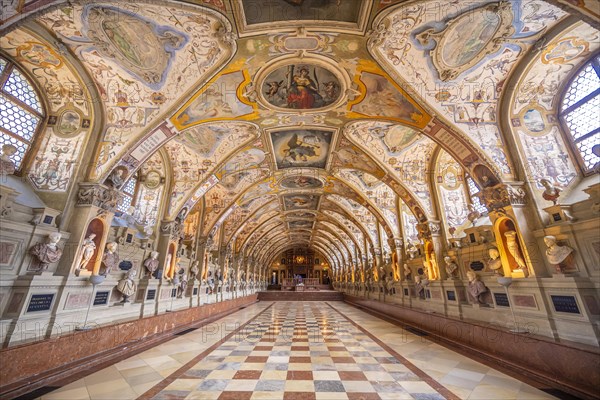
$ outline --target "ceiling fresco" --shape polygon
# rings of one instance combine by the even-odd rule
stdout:
[[[270,136],[276,163],[278,169],[310,167],[315,168],[325,169],[327,163],[333,135],[332,131],[319,130],[315,129],[293,129],[295,130],[275,131],[270,133]]]
[[[539,39],[546,32],[567,15],[565,11],[544,1],[481,1],[477,7],[471,2],[457,3],[450,7],[435,8],[440,12],[428,12],[438,3],[423,1],[406,6],[391,8],[377,17],[375,24],[378,33],[372,37],[370,47],[374,57],[395,72],[395,76],[423,98],[427,104],[451,124],[465,134],[483,150],[502,175],[509,177],[514,175],[512,163],[507,156],[498,124],[498,103],[504,83],[516,64]],[[463,28],[470,23],[469,29]]]
[[[218,33],[228,29],[229,22],[217,13],[185,7],[167,7],[147,4],[143,6],[125,7],[120,2],[108,3],[72,4],[59,7],[35,19],[48,29],[77,56],[93,78],[106,116],[102,142],[98,149],[98,157],[92,178],[104,176],[130,146],[171,107],[181,101],[181,96],[202,81],[214,68],[226,61],[233,51],[233,44],[221,41]]]
[[[466,187],[467,175],[479,186],[526,179],[537,201],[543,201],[540,179],[546,177],[566,192],[578,182],[577,163],[565,142],[556,115],[562,82],[599,51],[598,5],[593,1],[533,0],[459,2],[376,0],[212,0],[125,2],[9,1],[1,20],[1,54],[18,63],[44,92],[47,121],[37,153],[26,170],[30,183],[39,193],[50,192],[66,205],[78,175],[88,182],[102,183],[118,168],[139,183],[133,216],[147,236],[155,236],[161,221],[186,221],[187,240],[206,241],[213,252],[229,247],[234,253],[267,261],[290,246],[315,247],[333,264],[362,263],[372,258],[371,248],[390,254],[396,239],[419,242],[418,225],[442,220],[444,237],[461,236],[469,228],[468,207],[473,202]],[[516,169],[522,159],[528,171]]]

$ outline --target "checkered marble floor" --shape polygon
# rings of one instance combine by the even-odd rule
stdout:
[[[230,399],[234,400],[255,399],[404,399],[431,400],[460,398],[374,336],[353,322],[333,306],[317,302],[279,302],[265,310],[216,349],[200,360],[189,363],[189,369],[166,386],[157,388],[143,396],[154,400],[171,399]]]
[[[132,382],[126,376],[135,370],[148,367],[143,363],[150,357],[142,353],[114,366],[130,386],[117,391],[111,385],[123,383],[109,369],[95,373],[96,381],[75,382],[47,395],[42,399],[112,399],[116,398],[163,399],[303,399],[520,399],[553,399],[549,395],[497,371],[341,302],[277,302],[256,304],[229,316],[206,331],[195,331],[157,347],[169,345],[171,353],[179,349],[178,363],[170,363],[169,368],[151,373],[160,377],[141,381],[146,374],[136,373]],[[182,348],[195,349],[181,354]],[[93,393],[90,386],[97,386]]]

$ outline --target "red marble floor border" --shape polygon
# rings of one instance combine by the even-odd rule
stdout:
[[[137,398],[137,400],[148,400],[154,397],[191,368],[217,348],[245,328],[245,327],[271,308],[275,303],[273,302],[245,323],[233,331],[199,354],[187,363]]]
[[[437,381],[409,361],[368,331],[348,317],[329,303],[325,303],[354,326],[365,334],[383,348],[412,372],[429,385],[448,400],[461,400],[461,398],[456,395]]]
[[[403,328],[412,327],[427,333],[427,339],[448,349],[485,365],[533,387],[551,394],[556,397],[575,400],[584,399],[596,400],[600,399],[600,387],[597,380],[589,379],[591,372],[597,375],[599,359],[596,355],[594,362],[582,362],[578,358],[579,364],[586,366],[574,369],[580,380],[565,381],[560,373],[552,374],[545,373],[533,365],[527,365],[507,359],[497,352],[477,347],[475,342],[471,343],[450,338],[446,335],[440,335],[439,330],[435,329],[425,320],[411,319],[394,313],[394,307],[403,310],[407,308],[394,304],[382,303],[375,300],[369,300],[361,302],[359,298],[352,296],[347,296],[344,302],[360,310],[371,314],[383,320]],[[590,349],[591,346],[571,342],[567,345],[563,343],[551,343],[559,346],[555,349],[571,348],[575,350],[598,353],[596,349]],[[530,344],[538,341],[542,343],[550,343],[549,339],[532,336],[526,342],[520,334],[510,333],[512,343],[519,344],[514,338],[521,337],[522,342]],[[429,313],[428,318],[436,318],[467,325],[478,327],[478,325],[463,321],[457,321],[445,316],[435,316]],[[588,382],[593,382],[593,392],[588,391],[577,385],[585,377]],[[502,332],[496,327],[483,327],[496,332]],[[589,369],[590,373],[583,375],[580,368]],[[375,308],[375,305],[387,306],[386,310]],[[554,348],[544,350],[549,353],[553,353]],[[415,314],[419,314],[418,311],[408,310]]]
[[[42,391],[48,387],[59,388],[142,352],[156,346],[176,338],[179,333],[191,328],[199,328],[238,311],[241,309],[257,303],[256,299],[248,302],[242,302],[235,306],[216,313],[200,319],[165,330],[140,340],[125,343],[87,357],[83,357],[75,362],[63,364],[59,369],[51,369],[9,385],[0,385],[0,399],[7,400],[23,396],[30,396],[31,392]],[[30,346],[36,346],[43,342],[55,344],[70,337],[82,333],[74,333],[55,339],[20,345],[10,348],[0,350],[0,365],[4,368],[15,361],[6,356],[6,352]],[[139,320],[129,322],[119,323],[98,328],[100,329],[112,329],[123,324],[135,323]],[[169,314],[171,318],[183,313],[189,313],[191,309],[181,309]],[[227,302],[205,304],[199,307],[222,305]],[[163,314],[156,316],[148,317],[156,320],[168,314]],[[0,381],[2,383],[4,370],[0,368]],[[47,355],[52,353],[48,350],[42,350]],[[236,303],[237,299],[226,301]],[[84,334],[94,331],[88,331]],[[252,295],[246,297],[251,298]]]

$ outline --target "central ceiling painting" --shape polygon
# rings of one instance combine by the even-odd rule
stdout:
[[[287,189],[317,189],[323,187],[323,183],[318,179],[313,177],[307,176],[291,176],[283,179],[280,183],[281,187]]]
[[[276,162],[278,169],[297,167],[325,168],[327,163],[329,151],[333,135],[332,131],[313,129],[295,129],[289,130],[271,132],[271,139]]]
[[[328,20],[348,22],[358,22],[358,18],[360,9],[355,1],[323,0],[277,0],[264,3],[256,0],[243,0],[242,3],[247,25],[278,21],[301,20]]]
[[[284,203],[286,211],[295,210],[316,210],[318,202],[320,196],[314,195],[304,194],[299,195],[288,195],[284,196]]]
[[[340,80],[331,72],[323,67],[311,65],[299,64],[291,64],[289,65],[281,66],[270,73],[263,82],[262,92],[266,100],[270,105],[281,108],[294,110],[298,109],[307,110],[324,108],[336,102],[340,98],[341,90]]]

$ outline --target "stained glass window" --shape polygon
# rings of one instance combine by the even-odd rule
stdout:
[[[14,65],[7,60],[0,57],[0,147],[9,144],[15,147],[16,151],[11,157],[18,169],[20,168],[23,160],[37,132],[44,115],[44,111],[40,99],[33,86],[26,76]]]
[[[579,154],[585,171],[590,171],[600,162],[600,57],[599,55],[582,68],[572,81],[565,93],[562,104],[561,117],[567,127],[573,143]]]

